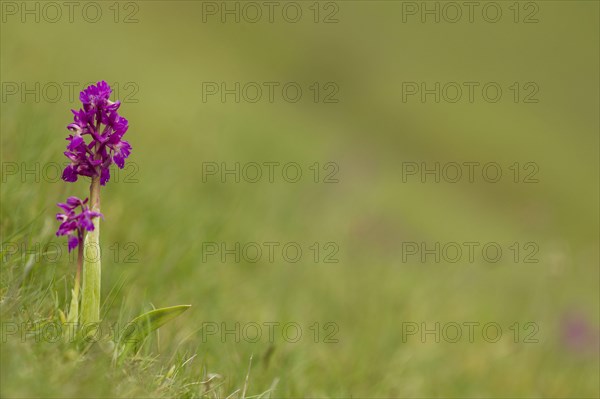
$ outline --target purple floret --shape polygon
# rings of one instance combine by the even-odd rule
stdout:
[[[74,122],[66,127],[73,133],[67,138],[69,142],[65,154],[71,162],[64,170],[62,177],[65,181],[74,182],[81,176],[95,177],[100,176],[100,185],[105,185],[110,179],[110,166],[113,162],[120,168],[124,167],[125,160],[131,154],[131,145],[126,141],[121,139],[128,129],[128,120],[120,116],[117,112],[120,106],[120,101],[113,102],[109,100],[112,90],[104,80],[95,85],[91,85],[81,92],[79,98],[83,105],[82,109],[72,111],[74,115]],[[90,142],[86,143],[84,136],[90,135]]]
[[[56,214],[56,219],[61,223],[56,234],[58,236],[68,235],[68,248],[69,252],[78,246],[83,240],[84,231],[90,231],[94,230],[93,218],[102,217],[101,213],[91,211],[87,205],[88,199],[83,200],[73,196],[68,198],[66,202],[56,204],[65,212]],[[81,213],[76,213],[77,207],[81,207]]]

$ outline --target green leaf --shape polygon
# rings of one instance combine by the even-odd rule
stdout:
[[[66,318],[63,323],[64,327],[63,330],[64,336],[66,341],[69,343],[70,337],[74,337],[77,329],[77,325],[79,318],[79,299],[74,290],[72,288],[71,293],[72,296],[71,299],[70,307]],[[64,318],[64,312],[61,316],[61,319]]]
[[[147,336],[153,331],[157,329],[176,317],[191,307],[191,305],[179,305],[175,306],[152,310],[137,317],[130,322],[121,333],[120,341],[122,348],[121,356],[132,351],[136,353]]]

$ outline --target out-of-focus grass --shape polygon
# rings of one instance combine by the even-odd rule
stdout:
[[[220,374],[218,394],[224,396],[243,388],[252,354],[248,396],[275,388],[275,396],[390,397],[598,397],[598,348],[593,345],[580,352],[570,350],[560,338],[565,314],[581,312],[594,328],[598,328],[598,4],[591,2],[541,2],[540,24],[400,24],[400,3],[341,2],[340,24],[202,24],[197,3],[140,2],[139,24],[112,23],[2,24],[2,82],[62,82],[100,80],[138,83],[138,103],[122,104],[122,114],[130,120],[131,163],[138,165],[137,183],[116,182],[103,189],[103,285],[103,297],[124,278],[123,294],[105,309],[107,322],[126,320],[149,308],[191,302],[192,309],[165,327],[148,347],[147,358],[113,370],[109,355],[99,347],[80,360],[61,344],[35,343],[12,336],[1,343],[2,396],[197,396],[204,392],[209,374]],[[14,97],[1,104],[2,162],[63,162],[65,128],[76,101],[22,103]],[[1,231],[3,240],[31,243],[63,242],[53,237],[55,203],[72,194],[85,195],[86,181],[71,184],[10,176],[2,182]],[[71,266],[64,255],[58,263],[36,261],[21,285],[29,255],[2,259],[3,323],[34,321],[56,317],[56,306],[64,308]],[[341,88],[339,104],[202,102],[201,88],[204,81],[262,81],[337,82]],[[455,81],[538,82],[540,103],[402,103],[402,81]],[[401,243],[407,241],[499,241],[505,248],[514,241],[539,244],[538,264],[508,262],[464,264],[401,262]],[[402,182],[402,161],[538,163],[540,183],[439,183]],[[202,162],[297,162],[305,166],[332,161],[339,165],[338,184],[296,183],[202,183]],[[338,264],[315,264],[307,254],[299,263],[240,262],[202,261],[202,242],[300,242],[304,249],[314,242],[336,242],[340,248]],[[500,342],[423,343],[417,338],[402,342],[402,322],[471,322],[498,322],[504,330]],[[290,344],[277,335],[274,343],[206,337],[202,323],[296,322],[304,329],[301,341]],[[511,324],[536,322],[538,343],[513,343]],[[313,342],[311,324],[336,322],[338,343]],[[108,246],[136,243],[138,263],[115,262]]]

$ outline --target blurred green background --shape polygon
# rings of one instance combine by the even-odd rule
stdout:
[[[35,343],[2,333],[1,396],[226,396],[243,387],[253,355],[246,396],[268,392],[275,397],[599,397],[599,251],[599,4],[593,1],[494,2],[503,14],[495,24],[481,16],[486,2],[480,2],[469,23],[466,7],[457,23],[445,21],[455,13],[445,2],[350,1],[277,3],[271,23],[264,3],[258,23],[247,3],[177,1],[97,2],[103,15],[93,24],[81,14],[87,3],[78,1],[71,23],[64,5],[59,20],[45,2],[3,2],[0,46],[2,177],[1,199],[2,271],[3,323],[55,318],[54,306],[63,308],[74,267],[64,252],[57,263],[30,257],[56,239],[55,204],[70,195],[86,196],[88,182],[63,183],[47,165],[62,162],[71,108],[79,108],[77,94],[87,82],[104,80],[118,87],[122,113],[131,123],[126,137],[134,148],[127,167],[102,190],[103,297],[122,282],[123,290],[104,309],[106,322],[125,320],[148,308],[188,303],[194,307],[160,331],[146,352],[154,360],[142,368],[134,363],[116,372],[110,366],[110,356],[100,351],[76,362],[62,357],[60,344]],[[277,168],[274,181],[240,182],[209,175],[203,182],[203,163],[300,163],[303,174],[298,183],[287,183]],[[439,262],[402,253],[411,241],[433,247],[435,243],[496,242],[504,251],[499,263],[487,262],[476,249],[475,261]],[[206,243],[296,242],[304,251],[298,263],[287,262],[278,251],[270,263],[265,253],[257,263],[205,254]],[[488,183],[477,168],[472,183],[464,177],[457,183],[402,173],[410,161],[430,167],[454,162],[498,163],[504,175],[498,183]],[[259,342],[205,334],[206,322],[233,327],[235,323],[299,323],[303,337],[295,344],[283,338],[279,329],[271,343],[265,327]],[[486,342],[478,328],[472,343],[465,328],[459,342],[405,334],[406,323],[433,325],[498,322],[503,331],[497,343]],[[265,95],[256,103],[215,95],[204,98],[206,83],[279,82],[272,103]],[[418,94],[402,99],[406,82],[422,83],[479,82],[472,103],[465,92],[457,103]],[[281,86],[295,81],[304,91],[296,104],[282,98]],[[495,103],[484,100],[480,88],[491,81],[502,87],[502,98]],[[168,369],[195,354],[196,358],[177,371],[172,383],[164,383]],[[535,162],[537,183],[523,183],[527,162]],[[323,183],[328,161],[337,164],[336,183]],[[7,241],[23,243],[33,250],[6,254]],[[524,342],[527,322],[535,323],[537,343]],[[285,6],[292,18],[297,7],[303,12],[297,23],[289,23],[281,13]],[[327,322],[336,323],[335,342],[325,342]],[[423,9],[440,9],[439,24],[430,16],[421,21]],[[240,23],[230,14],[222,23],[220,11],[240,9]],[[39,8],[39,19],[21,14],[23,6]],[[325,87],[317,103],[310,88],[316,82]],[[223,385],[206,394],[210,374]],[[339,89],[332,104],[322,100],[332,87]],[[335,247],[337,264],[321,261]],[[532,248],[537,248],[535,264],[523,261]],[[76,82],[74,99],[68,97],[67,82]],[[319,262],[313,261],[313,243],[320,243]],[[313,163],[320,167],[319,183],[313,182]],[[520,252],[516,263],[510,246],[517,242]],[[520,337],[514,343],[513,323],[519,323]],[[521,169],[517,183],[513,181],[514,163]],[[57,97],[49,81],[64,88]],[[310,327],[319,322],[318,343]],[[22,92],[37,87],[40,98]],[[520,91],[515,102],[515,81]]]

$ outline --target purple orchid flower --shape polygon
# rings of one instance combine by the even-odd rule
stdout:
[[[79,176],[100,177],[100,184],[104,185],[110,180],[110,165],[114,162],[120,169],[124,167],[125,160],[131,153],[131,145],[122,138],[128,129],[128,120],[120,116],[117,112],[120,106],[120,101],[113,102],[109,100],[112,90],[104,80],[95,85],[91,85],[81,92],[79,98],[83,105],[82,109],[72,111],[74,115],[74,122],[66,126],[72,133],[66,138],[69,142],[65,155],[72,162],[64,169],[62,179],[69,182],[76,182]],[[84,136],[90,135],[90,142],[86,143]]]
[[[98,217],[103,217],[101,213],[91,211],[87,205],[88,199],[83,200],[74,196],[70,196],[66,202],[56,204],[65,212],[56,214],[56,219],[61,222],[56,235],[61,236],[65,235],[68,236],[68,248],[69,252],[75,248],[81,243],[83,243],[84,230],[90,231],[94,231],[94,225],[92,219]],[[77,207],[81,207],[81,213],[76,213]]]

